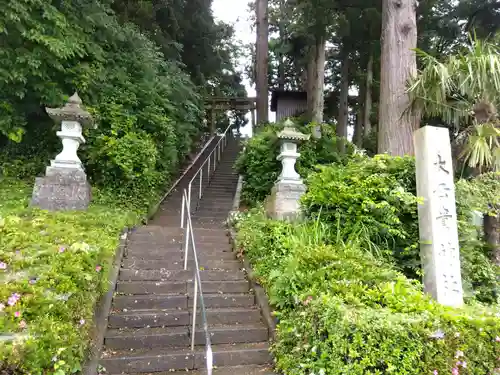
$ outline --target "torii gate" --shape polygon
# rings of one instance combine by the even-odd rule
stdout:
[[[210,115],[210,130],[211,134],[215,134],[216,128],[215,119],[216,115],[216,111],[241,110],[246,112],[250,111],[251,115],[251,119],[252,129],[256,128],[255,127],[256,117],[255,113],[256,109],[256,97],[212,97],[205,100],[205,107],[207,115]]]

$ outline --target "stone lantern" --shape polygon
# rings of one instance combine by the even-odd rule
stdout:
[[[282,170],[276,183],[271,192],[267,207],[268,213],[273,217],[279,219],[292,219],[297,218],[300,214],[300,199],[306,190],[306,188],[300,176],[295,169],[296,161],[300,155],[297,151],[298,143],[309,139],[311,135],[306,135],[298,131],[294,128],[294,124],[289,118],[284,122],[285,128],[277,135],[281,142],[280,154],[277,158],[282,162]]]
[[[36,178],[31,204],[47,210],[87,210],[91,197],[91,190],[82,163],[77,154],[80,144],[85,142],[82,132],[82,126],[89,126],[93,124],[92,117],[82,106],[82,102],[76,92],[62,108],[46,108],[47,113],[57,123],[61,123],[61,130],[55,134],[61,139],[63,148],[47,168],[45,177]]]

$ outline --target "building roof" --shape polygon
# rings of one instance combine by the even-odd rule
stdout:
[[[278,90],[274,90],[272,91],[271,102],[271,111],[276,113],[277,109],[277,105],[278,99],[293,99],[299,101],[307,101],[307,92],[303,91],[296,91]]]

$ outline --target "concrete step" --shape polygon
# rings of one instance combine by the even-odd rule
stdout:
[[[226,208],[214,208],[203,206],[196,211],[195,216],[205,216],[222,217],[226,217],[229,215],[230,209]]]
[[[184,260],[173,260],[169,259],[155,260],[131,259],[124,259],[122,263],[122,268],[133,269],[151,270],[166,269],[174,269],[183,268],[184,264]],[[221,259],[213,260],[199,259],[198,262],[200,269],[207,270],[233,270],[238,271],[242,266],[238,260],[219,260]],[[194,270],[195,264],[193,257],[191,256],[188,260],[188,270]]]
[[[188,298],[186,295],[170,294],[165,294],[161,295],[115,295],[113,299],[112,308],[113,311],[121,311],[125,312],[133,310],[156,309],[187,309],[188,305]]]
[[[224,205],[230,204],[232,205],[234,201],[234,197],[233,194],[224,194],[218,193],[214,194],[210,192],[206,192],[208,193],[202,197],[201,203],[206,203],[210,202],[211,203],[213,207],[217,207],[219,205]],[[199,202],[198,207],[200,204]]]
[[[216,173],[211,180],[209,185],[210,187],[217,186],[230,186],[235,185],[235,182],[237,182],[239,177],[237,174],[224,176],[217,173]]]
[[[127,247],[142,247],[140,248],[149,247],[172,247],[179,246],[184,242],[183,236],[170,237],[169,239],[154,236],[148,237],[135,237],[130,239],[127,243]],[[194,229],[194,235],[196,243],[202,243],[205,245],[213,245],[224,244],[229,243],[229,237],[225,236],[215,237],[210,237],[198,235]]]
[[[222,201],[219,199],[214,197],[214,198],[208,196],[198,203],[197,207],[198,209],[206,207],[207,208],[215,209],[220,211],[225,210],[230,210],[232,207],[234,202],[232,196],[231,198],[224,201]],[[196,214],[196,211],[193,213]]]
[[[143,251],[129,251],[125,259],[159,260],[166,260],[176,262],[183,262],[185,253],[181,248],[167,251],[164,249],[155,249]],[[199,262],[223,260],[234,260],[235,256],[232,252],[230,244],[217,247],[216,249],[212,248],[207,249],[198,244],[196,245]],[[192,248],[189,249],[188,259],[193,259]]]
[[[214,198],[207,196],[209,197],[204,197],[198,204],[195,211],[191,214],[194,215],[202,208],[209,208],[215,211],[226,211],[231,210],[234,203],[232,197],[231,199],[227,199],[227,201],[221,201],[216,198]]]
[[[189,270],[176,269],[172,270],[165,269],[157,270],[142,270],[122,268],[119,274],[119,281],[185,281],[192,280],[194,277],[193,271]],[[244,280],[246,275],[240,271],[220,271],[204,270],[200,272],[202,282],[209,281]]]
[[[233,202],[227,202],[223,203],[219,202],[214,202],[208,199],[206,200],[208,201],[203,201],[198,205],[197,210],[192,216],[196,216],[199,214],[200,210],[209,210],[212,214],[221,215],[227,215],[231,210],[233,206]]]
[[[169,294],[150,294],[148,295],[115,295],[112,307],[113,311],[118,311],[129,312],[133,310],[158,309],[187,309],[193,305],[193,299],[187,295]],[[212,308],[253,307],[255,303],[255,298],[253,294],[248,293],[234,294],[212,294],[204,293],[205,308]]]
[[[198,224],[212,224],[217,223],[215,224],[223,225],[227,219],[227,215],[223,216],[219,216],[204,214],[204,216],[199,215],[201,216],[196,215],[191,219]]]
[[[173,281],[169,282],[140,281],[124,282],[120,282],[117,283],[117,292],[123,294],[134,294],[138,295],[143,294],[186,294],[193,289],[194,282]],[[208,294],[213,293],[246,293],[249,289],[249,283],[245,280],[237,280],[235,281],[207,281],[203,282],[202,287],[203,292]]]
[[[186,294],[188,290],[188,283],[181,281],[158,282],[148,281],[134,281],[130,282],[118,281],[116,288],[116,292],[120,294],[146,295],[147,294]]]
[[[212,374],[215,375],[274,375],[274,372],[270,366],[236,366],[232,367],[221,367],[213,369]],[[177,371],[166,373],[155,373],[155,375],[207,375],[207,370],[195,370],[188,373],[184,371]]]
[[[144,373],[180,370],[187,370],[204,369],[206,365],[205,349],[200,347],[192,353],[190,350],[173,350],[165,351],[164,349],[132,351],[128,350],[122,351],[114,351],[106,349],[100,362],[108,374],[123,374]],[[212,346],[214,365],[218,367],[233,366],[256,365],[264,365],[271,362],[271,357],[268,350],[268,345],[266,341],[262,343],[223,345],[216,345]]]
[[[206,200],[208,198],[212,199],[218,202],[229,201],[233,201],[236,187],[235,186],[233,191],[216,191],[209,189],[206,190],[202,196],[202,201]]]
[[[222,228],[226,227],[225,220],[219,219],[221,220],[204,220],[204,221],[193,219],[193,222],[197,224],[195,225],[201,225],[208,228]]]
[[[185,235],[185,229],[181,228],[173,228],[169,230],[141,231],[134,231],[129,237],[129,241],[134,240],[148,240],[150,239],[167,241],[174,240],[182,239]],[[213,239],[218,239],[223,238],[228,236],[228,231],[216,230],[202,229],[198,228],[195,232],[200,238]]]
[[[135,328],[188,326],[192,323],[192,310],[184,310],[172,309],[170,310],[138,310],[127,312],[120,312],[110,315],[108,321],[109,328]],[[257,308],[245,307],[232,307],[234,308],[206,309],[208,324],[212,325],[247,324],[256,324],[261,322],[261,316],[260,312]],[[197,312],[197,321],[202,322],[201,312]]]
[[[238,178],[233,178],[235,179],[216,179],[212,180],[209,186],[204,190],[207,191],[211,191],[218,190],[224,192],[234,192],[234,190],[237,184]]]
[[[165,246],[156,245],[158,246],[131,246],[127,248],[126,254],[126,258],[157,259],[178,259],[178,257],[184,258],[184,250],[181,243],[177,245]],[[196,243],[196,248],[199,259],[208,258],[213,259],[219,256],[223,259],[229,259],[230,257],[226,258],[226,254],[232,252],[232,248],[230,243],[213,245],[213,244]],[[190,247],[189,257],[192,257],[192,247]],[[193,219],[193,225],[194,223],[194,217]]]
[[[221,183],[227,183],[225,184],[233,183],[238,180],[239,177],[237,173],[231,174],[220,174],[217,170],[215,174],[211,179],[210,184],[212,186]]]
[[[203,202],[209,199],[215,201],[217,201],[217,203],[225,202],[234,201],[235,189],[235,188],[231,191],[220,191],[206,190],[204,194],[202,196],[201,202]]]
[[[104,345],[111,350],[135,349],[150,348],[148,349],[161,348],[173,348],[188,347],[191,342],[190,326],[185,326],[158,328],[142,328],[108,329],[105,338]],[[224,344],[249,343],[266,341],[268,338],[268,330],[263,323],[258,324],[232,325],[221,325],[209,326],[208,331],[213,345]],[[200,328],[196,330],[195,341],[195,345],[205,345],[205,334],[204,329]]]
[[[136,235],[171,236],[179,235],[183,235],[185,231],[181,228],[177,227],[148,226],[139,227],[133,230],[133,234]],[[203,236],[212,236],[216,237],[227,236],[228,231],[224,230],[219,230],[199,228],[195,231]]]

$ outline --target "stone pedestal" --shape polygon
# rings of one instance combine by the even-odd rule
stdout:
[[[414,138],[416,158],[417,195],[423,199],[423,203],[418,205],[420,244],[422,262],[424,274],[423,278],[424,290],[431,295],[441,304],[454,307],[459,307],[463,305],[463,299],[456,208],[454,178],[453,174],[451,149],[448,128],[425,126],[415,132]]]
[[[31,204],[40,208],[53,211],[64,210],[86,210],[91,200],[91,188],[87,180],[85,172],[81,170],[76,169],[47,167],[46,176],[36,178],[32,197]]]
[[[63,149],[51,162],[51,166],[47,167],[45,177],[36,178],[31,203],[34,206],[53,211],[62,210],[84,210],[88,208],[91,198],[91,189],[81,162],[77,154],[80,144],[85,142],[82,132],[82,125],[87,126],[92,124],[92,117],[82,106],[82,101],[75,92],[63,108],[47,108],[47,112],[52,119],[61,124],[61,130],[55,134],[61,139]]]
[[[302,183],[297,183],[282,181],[278,181],[272,189],[271,194],[267,202],[267,209],[268,215],[274,219],[285,220],[295,220],[301,218],[300,199],[306,190],[306,186]]]

